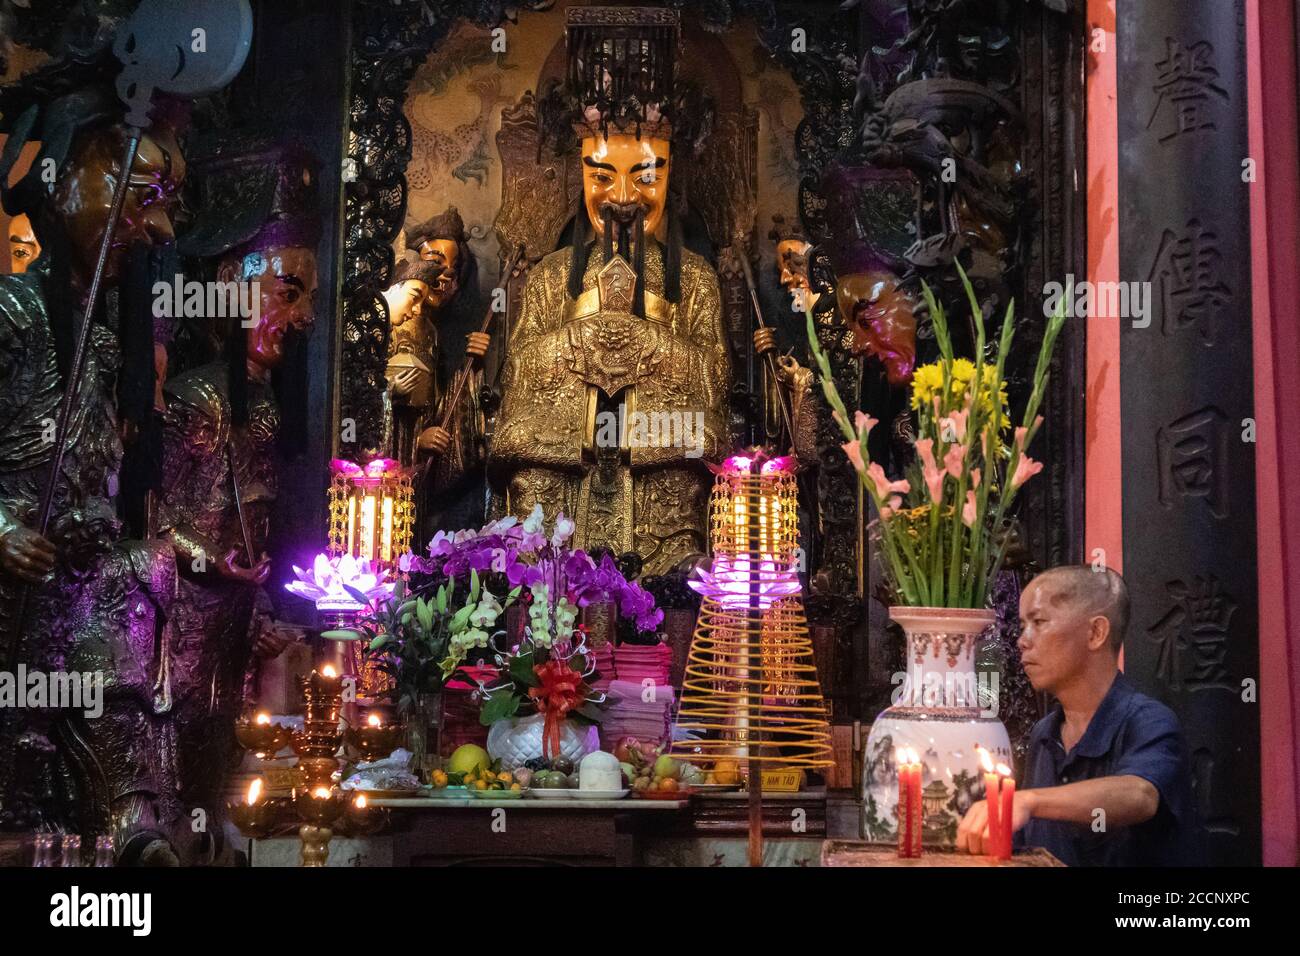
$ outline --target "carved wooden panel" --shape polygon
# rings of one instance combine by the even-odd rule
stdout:
[[[1247,156],[1244,2],[1136,0],[1119,7],[1120,248],[1122,280],[1150,282],[1151,308],[1147,317],[1120,320],[1123,435],[1124,572],[1133,596],[1133,613],[1125,649],[1126,670],[1141,689],[1165,701],[1180,715],[1188,741],[1197,800],[1215,864],[1259,863],[1259,717],[1254,697],[1243,693],[1243,681],[1258,681],[1258,627],[1253,443],[1245,440],[1245,420],[1253,415],[1249,186],[1242,181],[1242,159]]]

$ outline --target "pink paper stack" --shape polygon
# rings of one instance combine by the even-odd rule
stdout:
[[[608,692],[610,683],[618,676],[615,662],[613,645],[607,642],[600,647],[592,651],[591,655],[599,676],[592,684],[593,688],[600,692]]]
[[[671,661],[671,649],[666,645],[641,646],[624,644],[614,648],[613,659],[617,678],[609,683],[608,694],[618,699],[603,718],[600,732],[604,749],[611,749],[624,737],[631,736],[643,741],[661,742],[668,734],[675,695],[668,678]]]
[[[657,684],[668,685],[672,654],[671,649],[666,644],[660,643],[653,645],[638,645],[622,644],[614,649],[614,664],[619,680],[639,683],[648,678]]]

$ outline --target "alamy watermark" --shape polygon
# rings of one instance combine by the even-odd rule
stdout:
[[[66,671],[45,672],[27,669],[26,665],[19,663],[16,672],[0,671],[0,709],[14,708],[33,709],[58,709],[81,710],[87,719],[99,718],[103,712],[104,675],[102,671],[88,672]]]
[[[915,706],[978,709],[980,718],[997,718],[1000,708],[1000,678],[997,671],[966,671],[924,670],[918,665],[907,671],[896,671],[891,678],[894,689],[891,694],[891,703],[895,706]]]
[[[243,327],[250,328],[259,324],[261,302],[260,283],[256,281],[186,281],[178,273],[171,282],[160,280],[153,285],[152,292],[154,298],[153,315],[162,318],[239,318]]]
[[[700,411],[681,411],[628,412],[625,405],[620,405],[617,412],[607,411],[596,413],[594,443],[598,448],[684,448],[686,458],[700,458],[704,453],[705,431],[704,413]]]
[[[1076,282],[1073,274],[1068,274],[1064,283],[1056,282],[1046,283],[1043,288],[1044,299],[1043,314],[1050,319],[1064,303],[1066,316],[1071,318],[1132,319],[1133,328],[1148,328],[1151,323],[1153,294],[1151,282],[1093,282],[1086,280]]]

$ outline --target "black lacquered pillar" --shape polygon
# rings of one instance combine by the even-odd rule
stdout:
[[[1121,279],[1149,284],[1150,314],[1121,318],[1124,574],[1132,591],[1133,613],[1125,649],[1126,671],[1141,689],[1165,701],[1181,716],[1188,739],[1199,810],[1209,830],[1210,862],[1248,864],[1260,862],[1259,710],[1251,688],[1259,679],[1253,420],[1250,200],[1246,83],[1245,0],[1127,0],[1117,5]]]

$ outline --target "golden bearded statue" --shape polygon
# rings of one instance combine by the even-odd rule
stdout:
[[[576,217],[574,245],[545,256],[529,275],[508,347],[502,382],[503,400],[490,458],[491,475],[506,488],[508,512],[524,516],[536,505],[574,517],[579,545],[640,553],[646,574],[662,573],[689,555],[706,552],[709,475],[705,463],[727,452],[727,406],[731,375],[717,277],[706,260],[684,248],[670,208],[671,129],[653,104],[632,117],[628,108],[606,102],[599,108],[587,104],[580,114],[584,213]],[[589,59],[574,65],[579,76],[604,75],[607,88],[625,89],[643,84],[629,100],[636,103],[666,102],[644,87],[665,88],[664,76],[654,77],[637,58],[646,46],[589,36],[577,46]],[[576,43],[571,19],[568,44],[572,58]]]

